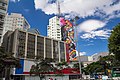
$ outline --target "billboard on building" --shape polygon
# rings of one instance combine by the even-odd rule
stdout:
[[[60,20],[61,32],[62,40],[66,42],[67,45],[66,48],[67,46],[66,50],[69,57],[66,58],[69,58],[70,62],[71,61],[77,60],[76,51],[76,45],[74,39],[74,27],[72,23],[68,20],[67,20],[62,17],[60,17],[59,22]]]
[[[24,59],[20,59],[20,61],[21,67],[19,68],[15,68],[15,70],[13,71],[15,71],[13,75],[30,75],[30,70],[33,65],[37,65],[36,64],[34,60]],[[58,69],[57,71],[57,67],[55,72],[51,71],[43,74],[49,74],[47,75],[52,74],[53,76],[53,74],[57,75],[55,74],[62,74],[60,73],[65,74],[74,75],[78,75],[80,73],[78,69],[70,68],[65,68],[61,70]]]
[[[20,68],[16,68],[15,70],[15,74],[12,75],[17,75],[30,74],[30,70],[33,64],[34,66],[35,64],[35,62],[31,60],[20,59],[21,68],[20,66]]]

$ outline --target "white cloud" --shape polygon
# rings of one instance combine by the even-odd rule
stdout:
[[[28,9],[24,9],[25,12],[29,12],[31,10]]]
[[[85,45],[83,46],[91,46],[95,44],[92,43],[90,43]]]
[[[84,22],[77,26],[79,26],[78,32],[84,31],[85,32],[90,32],[94,30],[96,30],[105,26],[107,24],[103,22],[98,20],[88,20]]]
[[[109,37],[110,31],[111,30],[105,29],[104,31],[104,28],[106,24],[106,22],[103,22],[99,20],[88,20],[84,22],[77,26],[79,27],[78,32],[78,33],[82,34],[79,36],[83,39],[88,39],[93,38],[96,39],[94,38],[99,37],[101,39],[107,39]]]
[[[11,2],[15,2],[17,0],[10,0]]]
[[[21,0],[9,0],[12,2],[19,2]]]
[[[48,3],[49,0],[34,0],[35,6],[36,9],[40,9],[46,13],[47,14],[54,14],[52,13],[56,14],[58,12],[56,4],[57,3],[49,4]]]
[[[84,34],[81,36],[79,36],[83,39],[92,38],[96,37],[94,36],[90,33],[86,33]]]
[[[91,33],[95,35],[95,36],[99,36],[108,38],[110,33],[110,30],[99,30],[97,31],[92,31]]]
[[[100,16],[105,18],[107,16],[113,16],[113,14],[115,18],[116,16],[114,13],[116,11],[120,11],[120,0],[104,0],[105,1],[101,0],[96,0],[98,1],[94,0],[62,0],[60,4],[61,5],[61,9],[60,7],[62,13],[69,13],[73,12],[78,14],[79,16],[84,18],[85,17],[92,16],[96,15],[97,12],[97,16]],[[34,0],[35,6],[36,9],[40,9],[46,13],[47,14],[54,14],[58,13],[58,12],[57,8],[56,3],[49,3],[47,2],[51,0]],[[117,1],[117,4],[111,5],[116,1]],[[120,17],[120,16],[118,16],[116,17]]]
[[[86,52],[80,52],[80,54],[79,52],[80,56],[86,55]]]
[[[86,52],[80,52],[79,55],[78,55],[78,51],[76,51],[77,56],[80,56],[86,55]]]
[[[83,38],[81,39],[86,39],[99,37],[101,39],[107,39],[109,37],[110,31],[111,30],[99,30],[97,31],[93,31],[86,33],[79,37]]]

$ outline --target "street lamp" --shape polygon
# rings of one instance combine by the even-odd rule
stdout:
[[[74,20],[74,25],[75,23],[74,27],[75,37],[76,49],[78,52],[78,59],[77,57],[79,64],[80,76],[80,80],[82,77],[82,73],[81,70],[82,72],[81,67],[81,61],[79,52],[81,51],[77,50],[78,42],[78,34],[77,29],[78,31],[77,27],[78,27],[76,23],[77,18],[78,19],[77,15]]]

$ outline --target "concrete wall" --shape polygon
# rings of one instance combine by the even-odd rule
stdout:
[[[24,72],[29,72],[31,68],[32,65],[35,65],[34,61],[26,60],[24,60]]]
[[[39,76],[25,76],[25,80],[40,80]]]
[[[53,80],[57,79],[55,80],[69,80],[69,76],[47,76],[41,80],[49,80],[49,78],[52,78]],[[41,79],[37,76],[25,76],[25,80],[39,80]]]

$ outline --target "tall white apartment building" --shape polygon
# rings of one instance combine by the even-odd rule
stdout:
[[[16,13],[12,13],[9,15],[8,13],[5,17],[5,19],[3,27],[2,39],[3,41],[3,38],[4,34],[8,31],[14,31],[15,29],[26,30],[30,28],[30,26],[26,19],[25,20],[24,16],[21,15],[23,14]],[[1,42],[2,44],[2,41]]]
[[[0,45],[1,47],[2,35],[3,31],[3,27],[5,16],[6,15],[8,6],[9,0],[0,0]]]
[[[56,16],[53,17],[49,19],[49,24],[47,28],[47,35],[50,39],[51,38],[58,40],[61,40],[61,28],[59,24],[59,18]]]

